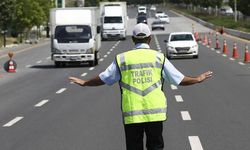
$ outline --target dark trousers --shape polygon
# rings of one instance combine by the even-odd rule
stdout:
[[[125,130],[126,142],[127,150],[143,150],[143,139],[144,133],[145,131],[146,139],[146,144],[147,150],[163,150],[164,146],[164,143],[162,135],[163,126],[163,122],[149,122],[145,123],[141,123],[124,125],[125,126]]]

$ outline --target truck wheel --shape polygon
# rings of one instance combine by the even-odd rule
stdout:
[[[63,67],[65,67],[66,63],[64,62],[60,62],[56,61],[54,62],[56,67],[56,68]]]
[[[95,52],[95,53],[94,57],[95,55],[94,61],[94,65],[98,65],[98,61],[97,52]]]
[[[55,61],[54,63],[56,68],[62,67],[61,66],[61,62]]]
[[[98,63],[97,52],[95,52],[94,59],[93,61],[89,61],[89,65],[91,66],[95,66],[99,64]]]

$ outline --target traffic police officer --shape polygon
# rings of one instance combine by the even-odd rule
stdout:
[[[118,82],[121,88],[122,102],[122,109],[124,124],[127,150],[143,150],[143,135],[146,134],[146,146],[148,150],[163,150],[164,144],[162,135],[163,123],[167,118],[167,103],[165,95],[162,90],[163,80],[164,79],[175,85],[189,85],[199,83],[212,76],[212,72],[208,71],[196,77],[191,77],[185,76],[180,72],[165,58],[163,54],[154,50],[150,49],[149,44],[151,40],[151,33],[149,28],[146,24],[140,23],[133,28],[133,41],[135,44],[135,49],[123,53],[116,56],[116,58],[106,70],[97,76],[89,80],[84,80],[74,77],[68,77],[71,81],[82,86],[97,86],[105,84],[110,85]]]

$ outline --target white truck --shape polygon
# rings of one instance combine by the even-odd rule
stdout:
[[[88,62],[90,66],[94,66],[98,64],[98,52],[101,46],[100,25],[100,16],[99,18],[100,13],[98,7],[77,7],[75,8],[54,8],[50,10],[50,18],[51,40],[51,58],[54,62],[56,67],[64,66],[66,62],[67,63],[72,62],[77,62],[79,63],[84,62]]]
[[[113,39],[126,39],[127,25],[128,20],[127,11],[127,7],[126,2],[100,2],[100,11],[102,26],[102,32],[101,30],[103,40],[112,38]]]

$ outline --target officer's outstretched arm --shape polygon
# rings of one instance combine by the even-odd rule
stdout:
[[[185,86],[194,84],[202,82],[207,79],[211,77],[212,77],[213,72],[212,71],[208,71],[204,73],[203,73],[200,75],[196,77],[191,77],[185,76],[183,80],[181,81],[180,85]]]
[[[81,86],[98,86],[106,84],[98,77],[100,76],[97,76],[93,78],[88,80],[84,80],[74,77],[69,77],[69,79],[70,81],[75,83]]]

